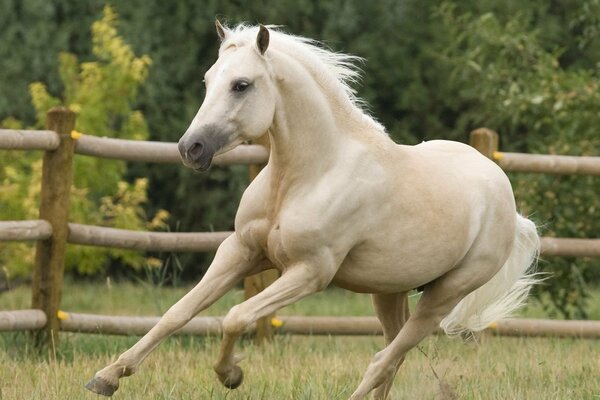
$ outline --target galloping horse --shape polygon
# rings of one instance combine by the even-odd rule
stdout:
[[[240,26],[227,30],[217,21],[216,26],[221,42],[218,59],[205,75],[206,98],[178,145],[184,165],[203,172],[210,166],[213,156],[268,133],[271,145],[269,163],[244,192],[235,220],[235,232],[222,243],[202,281],[167,311],[151,332],[99,373],[85,387],[99,394],[112,395],[118,387],[120,377],[132,375],[146,357],[162,341],[246,277],[273,266],[281,272],[280,278],[259,294],[232,308],[223,321],[223,342],[214,368],[223,385],[235,389],[244,379],[233,349],[237,338],[258,319],[332,284],[357,292],[371,293],[375,310],[381,322],[387,346],[375,355],[351,399],[364,399],[373,389],[375,399],[386,399],[396,373],[407,352],[440,326],[450,335],[483,329],[490,323],[509,314],[521,305],[535,279],[529,272],[539,251],[539,238],[534,224],[517,213],[509,180],[498,166],[465,144],[434,140],[414,146],[397,145],[388,137],[383,127],[364,111],[349,84],[357,77],[354,57],[328,51],[309,39],[286,34],[273,27]],[[411,315],[407,303],[407,292],[422,286],[423,294]]]

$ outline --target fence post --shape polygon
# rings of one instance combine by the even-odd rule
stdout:
[[[47,323],[44,329],[34,333],[35,341],[38,345],[56,346],[58,342],[59,321],[57,315],[61,298],[64,269],[64,262],[68,230],[68,222],[70,195],[72,179],[72,161],[74,150],[74,140],[70,137],[75,125],[76,114],[65,107],[54,107],[47,112],[46,119],[46,129],[55,131],[60,136],[60,146],[55,150],[45,152],[43,162],[41,196],[39,218],[47,221],[51,224],[53,231],[52,236],[48,239],[37,242],[35,261],[32,280],[32,308],[43,310],[47,317]]]
[[[247,299],[262,291],[277,279],[279,275],[277,269],[270,269],[246,278],[244,281],[244,288],[245,298]],[[265,341],[269,341],[273,338],[274,330],[271,322],[275,314],[273,314],[260,319],[256,322],[255,341],[257,343],[261,343]],[[264,166],[265,165],[250,165],[250,182],[257,176]],[[269,138],[268,134],[266,134],[252,143],[259,144],[269,148]]]
[[[494,161],[494,153],[498,151],[498,147],[499,139],[498,134],[494,131],[487,128],[479,128],[470,132],[470,139],[469,144],[480,152],[484,155]]]

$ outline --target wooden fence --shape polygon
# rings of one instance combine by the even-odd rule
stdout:
[[[100,316],[62,312],[59,307],[64,268],[64,254],[67,243],[155,251],[213,251],[232,232],[190,233],[166,233],[134,231],[68,223],[69,198],[72,176],[72,157],[77,154],[123,160],[168,163],[180,163],[176,143],[147,142],[87,136],[75,132],[75,115],[67,109],[59,107],[48,111],[46,130],[40,131],[14,130],[0,130],[0,149],[45,151],[43,165],[42,189],[39,221],[0,221],[0,241],[37,241],[35,264],[32,279],[32,310],[0,311],[0,331],[35,330],[40,343],[57,343],[59,330],[113,334],[144,334],[156,323],[157,318]],[[557,173],[580,173],[600,175],[600,157],[573,157],[534,155],[498,152],[498,135],[488,129],[478,129],[471,134],[471,144],[485,155],[495,160],[506,170],[517,171]],[[252,329],[261,337],[268,337],[275,332],[305,334],[381,334],[381,327],[373,317],[280,317],[283,325],[275,330],[269,318],[261,320]],[[600,337],[600,321],[563,321],[511,319],[498,322],[488,329],[498,334],[553,335],[561,336]],[[542,238],[542,254],[573,257],[600,257],[600,239]],[[215,158],[215,165],[250,164],[252,177],[268,159],[268,142],[261,145],[244,145]],[[209,334],[221,333],[220,318],[194,318],[181,332]],[[275,278],[271,271],[246,281],[246,294],[250,296],[261,290]]]

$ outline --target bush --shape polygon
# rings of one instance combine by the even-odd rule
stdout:
[[[147,56],[135,57],[129,46],[118,36],[116,28],[117,18],[112,8],[106,7],[100,20],[92,25],[93,51],[98,60],[80,63],[74,54],[60,53],[59,70],[64,89],[63,99],[51,96],[43,83],[37,82],[30,85],[30,92],[37,117],[35,128],[43,128],[46,111],[53,106],[63,104],[77,112],[76,129],[87,134],[130,139],[144,139],[148,137],[148,129],[142,113],[133,109],[131,105],[147,75],[150,60]],[[149,222],[143,206],[147,203],[147,179],[136,179],[132,184],[122,180],[127,168],[124,162],[79,156],[74,158],[70,216],[72,221],[97,225],[133,229],[163,229],[168,215],[165,211],[159,211]],[[34,152],[19,154],[12,152],[3,152],[0,171],[3,189],[0,193],[0,201],[4,206],[0,211],[0,219],[33,219],[37,217],[41,184],[41,154]],[[68,246],[65,269],[84,274],[98,273],[112,257],[118,259],[124,264],[137,269],[148,263],[161,265],[158,260],[146,258],[138,252],[78,246]],[[8,267],[9,273],[14,276],[25,275],[29,273],[33,260],[33,253],[27,244],[1,244],[0,262]],[[22,124],[12,118],[3,122],[4,126],[17,127]]]
[[[491,13],[478,16],[457,13],[454,4],[446,3],[437,9],[437,16],[453,40],[443,53],[443,60],[448,66],[450,80],[456,88],[458,96],[469,106],[460,116],[458,126],[465,130],[471,127],[485,125],[501,133],[502,149],[547,154],[600,155],[600,136],[597,131],[600,120],[600,78],[598,69],[586,69],[579,67],[564,68],[560,63],[561,49],[548,50],[543,45],[538,32],[530,28],[532,24],[527,14],[517,14],[504,23]],[[600,230],[600,221],[597,217],[600,182],[591,177],[510,174],[520,210],[537,221],[544,235],[563,237],[595,237]],[[568,317],[585,317],[586,282],[598,274],[592,272],[600,267],[600,260],[572,260],[561,258],[540,261],[541,268],[552,273],[552,278],[537,291],[552,303],[556,311]]]

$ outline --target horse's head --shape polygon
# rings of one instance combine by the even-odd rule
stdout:
[[[255,139],[265,134],[273,122],[276,92],[266,60],[264,56],[269,44],[269,30],[261,25],[252,44],[231,40],[234,33],[224,28],[216,21],[217,32],[222,42],[219,57],[216,62],[205,74],[206,95],[203,103],[187,130],[180,140],[178,146],[184,164],[194,169],[204,171],[210,166],[213,156],[226,151],[245,141]]]

